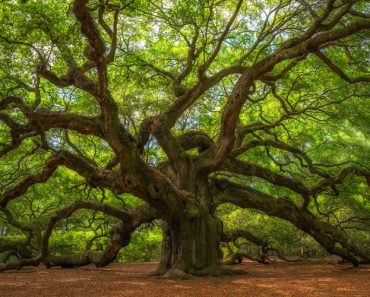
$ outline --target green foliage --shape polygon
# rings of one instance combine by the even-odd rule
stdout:
[[[289,40],[293,41],[315,23],[315,19],[299,3],[306,1],[287,1],[269,0],[244,2],[224,41],[219,42],[235,8],[235,1],[166,0],[156,1],[137,0],[121,11],[117,21],[118,41],[114,61],[107,66],[109,90],[118,111],[120,123],[134,139],[138,134],[142,120],[161,114],[177,99],[175,87],[193,89],[203,79],[210,79],[220,71],[237,64],[248,69],[274,52]],[[350,84],[331,69],[312,51],[277,80],[270,79],[289,66],[293,59],[287,60],[271,68],[267,75],[256,80],[240,113],[235,134],[241,146],[257,140],[281,141],[305,153],[306,158],[294,151],[267,145],[258,145],[241,154],[237,159],[261,166],[270,172],[301,181],[303,185],[309,188],[320,183],[324,176],[312,172],[310,164],[331,177],[347,166],[359,166],[367,171],[370,167],[370,116],[368,100],[368,83]],[[81,34],[81,29],[72,12],[73,1],[42,0],[26,1],[1,1],[0,9],[0,97],[19,96],[27,107],[32,109],[34,104],[58,112],[66,112],[91,117],[99,117],[101,110],[98,102],[91,94],[74,86],[60,87],[39,75],[41,65],[63,80],[69,73],[73,59],[77,68],[89,62],[86,56],[88,42]],[[63,128],[52,128],[40,134],[41,126],[27,136],[20,145],[0,158],[0,195],[14,187],[26,177],[41,171],[46,160],[58,151],[63,150],[82,156],[94,165],[104,169],[117,154],[107,141],[99,137]],[[44,230],[52,214],[62,208],[82,200],[101,202],[128,211],[144,202],[131,194],[122,194],[100,187],[93,187],[76,172],[60,166],[46,183],[32,185],[20,198],[10,202],[7,207],[16,219]],[[370,210],[370,198],[364,178],[348,176],[344,183],[336,185],[340,195],[330,188],[311,199],[308,209],[320,219],[341,228],[359,243],[370,246],[369,224]],[[224,77],[197,98],[180,117],[170,131],[174,137],[193,130],[204,132],[217,142],[225,108],[240,76],[238,72]],[[218,207],[217,216],[223,220],[226,229],[244,228],[268,241],[272,246],[283,249],[297,249],[302,245],[316,247],[313,239],[304,235],[289,223],[249,209],[244,210],[227,204]],[[100,212],[83,210],[57,224],[50,240],[50,251],[55,254],[85,251],[87,242],[92,240],[91,249],[98,249],[106,244],[110,228],[117,220]],[[316,48],[336,65],[349,77],[367,76],[370,49],[366,32],[333,42],[329,47]],[[132,235],[132,243],[120,252],[118,259],[122,261],[145,261],[158,259],[162,232],[157,225],[152,228],[142,228]],[[213,174],[250,187],[275,197],[285,197],[299,206],[304,201],[300,195],[287,187],[269,182],[261,177],[233,174],[219,170]],[[143,160],[152,166],[168,161],[168,157],[156,139],[152,135],[146,145]],[[23,110],[14,106],[1,110],[0,116],[6,115],[13,124],[25,126],[32,124]],[[0,117],[0,148],[14,144],[14,140],[11,127]],[[8,238],[19,238],[26,233],[10,225],[4,214],[0,213],[0,227],[6,227]],[[95,21],[99,18],[99,3],[106,2],[112,5],[124,5],[127,1],[89,1],[89,10]],[[261,123],[269,127],[241,136],[239,128]],[[109,28],[113,27],[113,10],[107,9],[101,17]],[[201,78],[199,69],[212,55],[215,49],[220,50]],[[369,12],[367,1],[356,1],[352,9]],[[349,24],[356,16],[348,13],[334,28]],[[326,8],[326,1],[314,1],[316,13],[323,13]],[[86,78],[97,79],[97,70],[93,66],[85,71]],[[178,76],[190,66],[180,85],[174,85],[172,76]],[[100,24],[98,28],[105,43],[109,44],[111,40]],[[197,148],[188,151],[189,162],[199,157]],[[189,51],[192,46],[196,57],[189,63]],[[113,171],[123,169],[115,165]]]
[[[153,226],[149,226],[149,228],[145,227],[141,228],[132,234],[131,242],[128,246],[121,250],[117,257],[118,261],[128,262],[132,262],[159,261],[160,257],[162,236],[161,228],[157,225]]]

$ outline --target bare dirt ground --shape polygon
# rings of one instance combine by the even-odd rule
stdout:
[[[24,268],[18,271],[0,272],[0,297],[7,297],[43,297],[92,296],[96,297],[109,296],[127,296],[158,297],[169,296],[204,297],[231,296],[236,297],[255,296],[346,296],[370,296],[370,266],[368,265],[357,268],[347,265],[319,264],[299,264],[275,263],[268,265],[264,265],[251,262],[245,262],[232,268],[246,270],[248,274],[231,276],[194,278],[189,280],[172,280],[149,276],[156,268],[156,263],[128,264],[115,263],[103,268],[96,268],[92,266],[72,269],[65,269],[57,268],[47,269],[42,267],[34,268]]]

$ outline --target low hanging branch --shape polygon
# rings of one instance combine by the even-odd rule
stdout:
[[[222,201],[232,203],[243,208],[250,208],[263,211],[269,215],[281,218],[293,223],[296,227],[309,234],[319,242],[327,251],[338,255],[357,266],[363,260],[368,260],[370,254],[368,250],[359,246],[352,242],[344,232],[328,223],[319,221],[311,212],[306,209],[302,209],[298,207],[289,199],[283,198],[278,199],[274,197],[246,186],[235,184],[230,182],[226,188],[220,193]],[[337,243],[341,246],[336,245]]]
[[[87,182],[93,187],[99,186],[111,188],[116,188],[116,175],[113,171],[106,169],[100,169],[83,157],[75,155],[66,151],[60,151],[58,154],[49,158],[42,169],[37,173],[26,178],[18,184],[3,194],[0,203],[0,208],[5,208],[10,201],[25,193],[32,185],[44,182],[48,180],[59,166],[65,166],[77,172],[86,178]]]
[[[91,201],[80,201],[58,211],[51,215],[47,224],[46,228],[43,233],[39,251],[36,255],[31,258],[24,258],[17,262],[0,263],[0,271],[11,269],[19,269],[24,266],[31,265],[37,265],[43,262],[47,267],[56,266],[69,267],[86,265],[93,263],[98,267],[104,266],[112,262],[120,249],[130,243],[131,233],[135,231],[141,224],[150,222],[157,218],[155,210],[146,204],[143,205],[129,211],[125,211],[102,203]],[[49,240],[56,223],[61,220],[72,216],[77,210],[85,209],[103,212],[105,214],[115,217],[120,220],[111,229],[108,244],[103,252],[88,251],[82,254],[55,256],[49,255]],[[0,250],[9,251],[14,250],[14,247],[24,247],[23,242],[8,242],[8,244],[0,242]]]
[[[226,264],[231,265],[238,263],[239,265],[242,261],[243,257],[245,257],[263,264],[267,264],[267,253],[269,249],[267,241],[262,240],[246,230],[238,229],[239,230],[234,230],[227,232],[222,233],[222,242],[235,242],[239,238],[243,238],[255,244],[260,247],[261,254],[256,258],[246,252],[240,251],[232,254],[230,259],[226,261]]]
[[[242,251],[237,252],[232,254],[230,259],[225,262],[227,265],[240,264],[242,261],[243,257],[256,261],[263,264],[268,264],[270,261],[268,257],[268,252],[273,251],[277,253],[278,258],[284,261],[289,262],[296,262],[300,260],[300,258],[296,259],[291,259],[287,258],[281,253],[279,249],[274,248],[270,246],[267,241],[257,237],[249,231],[241,229],[236,229],[238,230],[234,230],[227,232],[223,233],[222,240],[224,242],[231,242],[235,241],[239,238],[243,238],[256,245],[260,248],[260,253],[261,253],[258,257],[254,257],[250,254],[246,252]]]

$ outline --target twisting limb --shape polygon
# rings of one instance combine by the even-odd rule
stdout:
[[[289,262],[297,262],[301,260],[300,258],[294,259],[287,258],[283,255],[279,249],[269,246],[268,241],[255,236],[255,235],[248,231],[243,229],[236,229],[223,233],[222,242],[229,242],[237,240],[239,238],[243,238],[256,245],[260,247],[260,253],[259,257],[254,257],[246,252],[240,251],[233,254],[231,258],[225,263],[232,265],[237,263],[235,262],[241,263],[243,257],[245,257],[263,264],[269,264],[268,251],[273,251],[277,253],[278,258],[284,261]]]
[[[117,29],[120,11],[131,4],[134,1],[130,1],[122,7],[120,6],[122,5],[116,5],[107,3],[103,3],[101,0],[101,4],[98,10],[98,21],[104,30],[108,35],[111,41],[110,48],[108,53],[105,58],[105,63],[109,64],[110,63],[114,61],[115,55],[117,48]],[[105,13],[107,9],[115,11],[114,12],[112,29],[105,21],[104,18],[104,13]]]
[[[312,161],[306,153],[302,150],[296,147],[290,145],[281,141],[275,140],[264,140],[253,140],[247,143],[242,145],[238,148],[235,149],[232,153],[233,156],[237,156],[243,153],[252,148],[259,146],[264,146],[273,147],[289,152],[298,157],[301,162],[302,158],[307,164],[302,164],[302,167],[308,167],[308,168],[312,174],[316,174],[320,176],[325,178],[329,177],[329,175],[321,171],[315,167]]]
[[[75,0],[73,6],[73,11],[77,19],[81,25],[81,30],[85,36],[86,36],[91,47],[95,50],[96,57],[93,58],[96,59],[96,62],[101,62],[99,61],[105,52],[106,48],[104,43],[102,39],[86,6],[89,0]]]
[[[56,256],[48,255],[45,260],[48,267],[53,266],[71,267],[76,266],[84,266],[93,263],[98,267],[103,267],[114,261],[120,249],[126,246],[130,243],[131,235],[141,224],[150,222],[157,218],[157,215],[153,208],[146,204],[138,207],[130,211],[126,212],[113,208],[106,212],[107,205],[97,204],[98,203],[92,204],[89,205],[85,204],[84,206],[89,209],[93,209],[102,211],[107,214],[120,218],[120,221],[114,224],[111,229],[109,235],[109,240],[103,252],[86,251],[85,253],[72,255]],[[49,221],[48,228],[53,224],[52,219]],[[47,245],[46,239],[44,236],[44,244]],[[123,218],[121,214],[125,215]]]
[[[23,223],[15,218],[11,212],[7,209],[2,209],[1,207],[0,211],[4,213],[6,217],[8,224],[26,233],[26,237],[22,239],[15,240],[0,236],[0,253],[7,253],[3,259],[3,263],[6,263],[10,256],[15,256],[20,260],[24,259],[31,258],[34,252],[34,248],[31,244],[32,240],[36,242],[36,245],[40,245],[41,241],[41,231],[39,227],[35,224],[27,224]],[[1,268],[1,262],[0,265]]]
[[[300,181],[290,177],[277,173],[259,165],[248,162],[235,159],[229,159],[224,162],[222,169],[227,171],[232,172],[246,176],[255,176],[263,179],[273,184],[286,187],[306,197],[310,194],[309,189]]]
[[[86,178],[88,184],[94,187],[98,186],[116,188],[118,184],[116,173],[110,170],[98,168],[85,158],[73,154],[66,151],[60,151],[57,155],[53,155],[46,161],[43,167],[39,172],[24,179],[15,186],[4,193],[1,198],[0,203],[0,207],[5,208],[8,203],[12,200],[27,192],[30,187],[35,184],[44,182],[48,180],[59,166],[65,166],[75,171]],[[121,187],[119,191],[123,191]]]
[[[309,187],[304,185],[301,181],[295,179],[295,178],[278,173],[272,171],[259,165],[248,162],[235,159],[230,159],[225,161],[221,167],[221,169],[232,173],[240,174],[246,176],[253,176],[261,178],[275,185],[283,186],[299,194],[303,197],[304,201],[302,208],[307,208],[311,198],[329,189],[333,189],[337,194],[335,187],[338,184],[342,183],[349,174],[353,174],[359,176],[364,176],[369,187],[370,185],[370,173],[364,169],[356,167],[348,167],[343,169],[334,176],[322,173],[319,175],[324,177],[318,184]]]
[[[0,205],[1,208],[5,208],[10,201],[18,197],[23,194],[27,191],[29,187],[35,184],[47,181],[57,168],[60,162],[60,157],[54,156],[47,161],[41,171],[33,175],[26,178],[17,185],[3,194],[1,198]]]
[[[370,172],[364,169],[356,167],[348,167],[343,169],[334,176],[333,177],[329,177],[323,180],[318,184],[314,186],[311,187],[310,191],[312,195],[316,195],[322,192],[326,189],[330,187],[335,187],[335,185],[342,183],[346,177],[350,174],[354,174],[358,176],[361,176],[365,178],[368,186],[370,187]]]
[[[33,110],[23,102],[22,98],[15,96],[7,96],[0,101],[0,111],[13,107],[19,108],[28,119],[28,124],[22,125],[17,124],[12,121],[5,115],[1,115],[1,119],[13,130],[15,134],[20,135],[31,132],[41,133],[40,131],[44,132],[54,128],[62,128],[76,131],[82,134],[90,134],[98,136],[102,136],[102,126],[100,121],[98,118],[80,115],[72,113],[59,111],[54,111],[47,108],[40,108]]]
[[[344,232],[328,223],[320,221],[308,210],[299,208],[292,202],[288,199],[284,198],[277,199],[274,197],[246,186],[230,183],[228,187],[220,194],[222,202],[229,202],[244,208],[250,208],[263,211],[269,215],[278,217],[286,220],[292,223],[298,228],[312,236],[329,252],[336,254],[356,265],[360,264],[361,259],[369,260],[369,251],[360,247],[351,241]]]
[[[72,205],[59,210],[52,215],[50,217],[42,238],[39,253],[31,258],[22,259],[18,262],[12,263],[6,263],[0,264],[0,271],[12,269],[19,269],[24,266],[31,265],[38,265],[43,262],[47,267],[56,266],[69,267],[86,265],[93,263],[99,267],[104,266],[112,262],[121,248],[129,244],[131,234],[141,224],[150,222],[158,217],[155,210],[146,204],[138,207],[129,211],[121,210],[102,203],[91,201],[79,201]],[[104,251],[100,252],[88,251],[82,254],[55,256],[49,255],[48,243],[54,227],[59,220],[70,217],[74,213],[81,209],[87,209],[100,211],[108,215],[118,218],[120,221],[113,226],[110,232],[110,239]]]
[[[245,71],[238,81],[230,96],[223,113],[219,138],[214,146],[205,157],[202,166],[203,170],[213,170],[218,167],[222,159],[226,157],[231,151],[233,147],[235,139],[235,131],[239,117],[240,112],[256,80],[272,70],[276,65],[286,60],[296,58],[313,52],[332,41],[344,38],[353,34],[370,28],[370,20],[361,20],[355,22],[344,28],[334,29],[316,34],[313,33],[307,37],[297,40],[288,45],[281,46],[279,50],[257,62],[249,69]]]
[[[243,238],[259,246],[267,246],[267,241],[261,239],[257,237],[250,232],[246,230],[240,229],[237,229],[226,232],[225,231],[222,235],[222,241],[227,242],[234,241],[239,238]]]
[[[240,65],[234,65],[223,69],[211,76],[196,84],[192,88],[182,89],[181,93],[175,101],[160,115],[149,117],[143,120],[140,126],[140,130],[137,137],[138,139],[138,147],[139,151],[142,151],[144,146],[147,142],[151,134],[156,135],[160,134],[160,130],[165,130],[168,136],[169,129],[171,129],[184,112],[193,104],[208,90],[226,77],[235,74],[239,74],[245,71],[247,68]]]
[[[237,263],[241,264],[243,256],[263,264],[268,264],[267,259],[268,245],[267,241],[261,239],[257,237],[247,230],[238,229],[227,232],[223,232],[222,237],[222,242],[230,242],[235,241],[239,238],[243,238],[255,244],[260,247],[260,251],[263,252],[259,256],[255,258],[245,252],[239,251],[232,254],[231,259],[227,260],[226,264],[232,265]]]

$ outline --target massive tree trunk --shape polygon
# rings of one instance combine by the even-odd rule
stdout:
[[[187,274],[198,275],[220,275],[221,271],[220,258],[221,256],[219,246],[221,241],[222,227],[222,222],[213,215],[213,202],[207,178],[193,178],[191,167],[183,170],[183,179],[178,179],[176,183],[181,188],[192,194],[185,200],[179,202],[184,206],[177,208],[181,211],[164,214],[163,223],[163,230],[162,253],[160,264],[157,271],[158,274],[178,278],[186,277]]]
[[[158,269],[158,274],[167,274],[168,276],[181,277],[185,274],[202,275],[221,275],[219,246],[221,239],[222,225],[220,221],[209,213],[204,213],[202,216],[192,219],[181,217],[175,219],[170,222],[163,223],[163,231],[162,254],[160,265]]]

